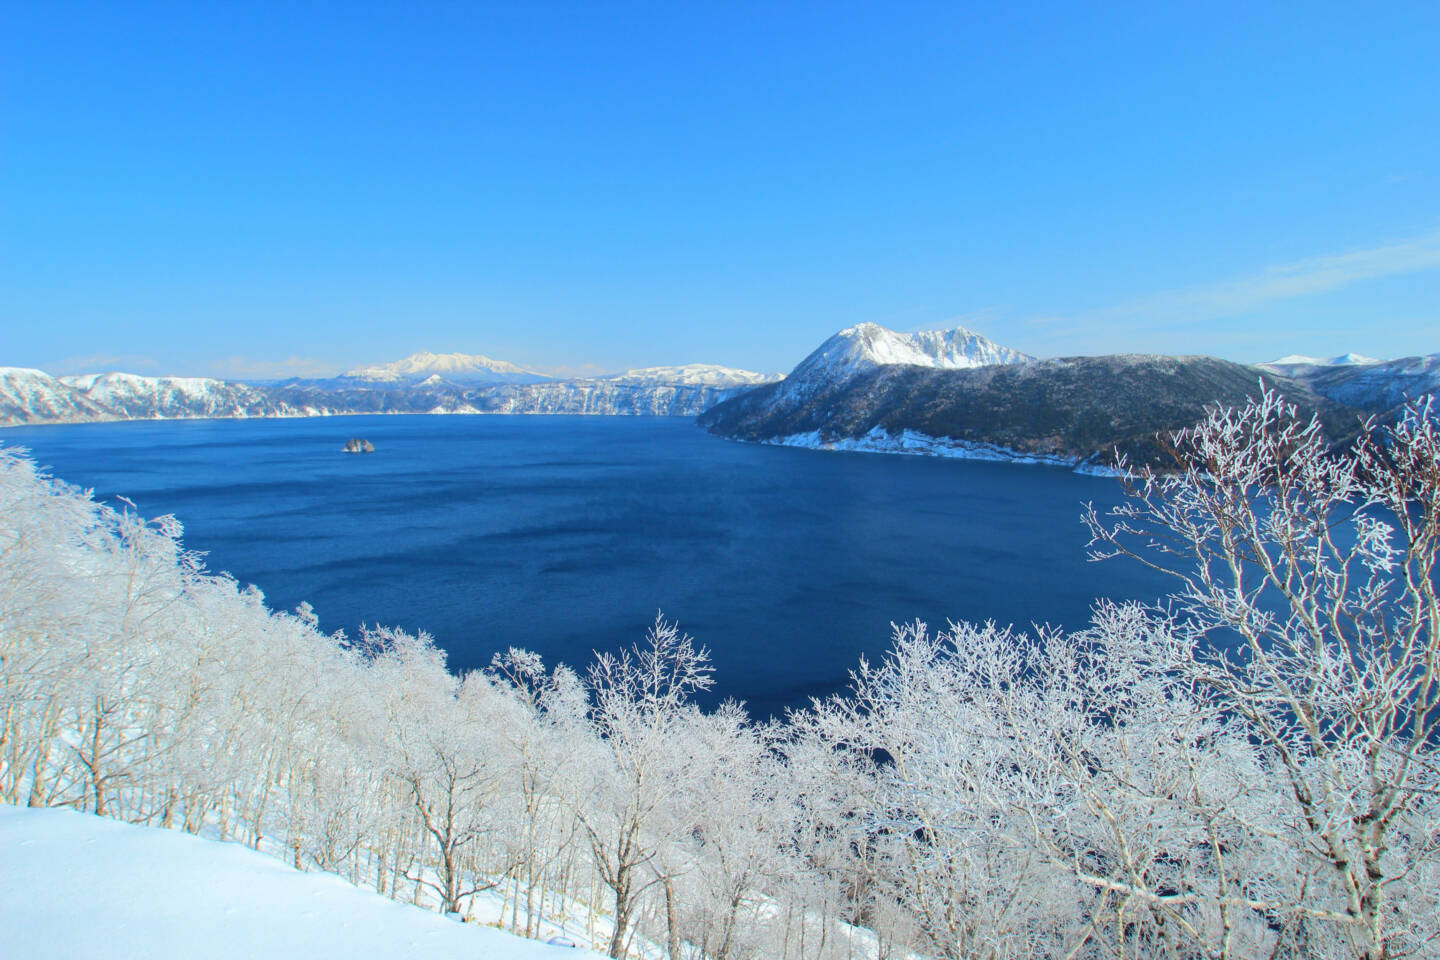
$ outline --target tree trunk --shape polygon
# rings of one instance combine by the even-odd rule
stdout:
[[[613,931],[607,954],[613,960],[618,960],[624,956],[624,946],[630,920],[631,904],[629,894],[629,880],[628,871],[623,873],[615,888],[615,911]]]
[[[669,960],[682,960],[679,935],[676,897],[672,878],[667,875],[663,881],[666,905],[667,932],[667,946]]]

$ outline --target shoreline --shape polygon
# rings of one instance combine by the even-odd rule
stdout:
[[[844,437],[828,440],[822,439],[819,430],[754,441],[741,441],[773,446],[781,446],[831,452],[855,452],[897,455],[927,456],[951,459],[1003,462],[1064,468],[1076,474],[1099,477],[1122,477],[1125,471],[1103,464],[1090,462],[1091,458],[1028,453],[995,444],[932,436],[907,429],[896,435],[876,426],[860,437]]]

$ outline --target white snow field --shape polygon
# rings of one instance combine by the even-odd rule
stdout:
[[[600,956],[592,952],[531,941],[482,925],[462,923],[420,908],[394,902],[326,873],[296,871],[281,861],[238,844],[206,840],[174,830],[141,827],[63,809],[30,809],[0,805],[0,957],[6,960],[202,958],[209,960],[328,960],[401,960],[432,957],[447,960],[581,960]]]

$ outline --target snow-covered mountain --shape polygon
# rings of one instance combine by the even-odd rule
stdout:
[[[1320,368],[1366,366],[1384,363],[1384,361],[1352,352],[1326,359],[1297,354],[1288,355],[1279,359],[1255,364],[1262,369],[1288,377],[1302,376]]]
[[[440,386],[446,384],[478,384],[564,382],[601,382],[618,384],[652,386],[656,385],[726,387],[753,386],[781,379],[781,374],[764,374],[720,365],[699,363],[631,369],[619,374],[595,377],[553,377],[504,361],[483,356],[456,353],[442,354],[419,352],[399,361],[349,370],[336,380],[384,385]]]
[[[417,383],[438,379],[454,383],[529,383],[550,380],[548,376],[502,360],[496,360],[479,354],[446,353],[440,354],[422,351],[398,361],[353,369],[341,375],[345,379],[388,384]]]
[[[634,385],[657,385],[661,384],[695,386],[724,387],[754,386],[783,379],[783,374],[764,374],[741,369],[717,365],[696,363],[677,366],[662,366],[633,369],[623,373],[595,379],[605,382]]]
[[[836,381],[886,366],[906,365],[942,369],[966,369],[989,365],[1027,362],[1035,358],[1000,345],[963,327],[948,330],[901,333],[868,321],[840,331],[828,339],[795,367],[788,379],[803,382],[817,380]]]
[[[745,389],[776,380],[780,376],[709,364],[647,367],[601,377],[550,378],[503,361],[473,355],[420,353],[393,364],[353,370],[339,378],[273,384],[282,399],[296,405],[317,405],[354,412],[554,414],[694,416]]]
[[[1330,363],[1298,368],[1291,375],[1320,394],[1336,402],[1370,412],[1386,413],[1406,402],[1440,390],[1440,352],[1426,356],[1418,356],[1366,363]]]
[[[1118,355],[1053,359],[962,368],[892,364],[797,391],[792,379],[758,388],[711,408],[699,421],[713,433],[746,441],[837,450],[859,450],[1072,465],[1087,471],[1112,467],[1117,448],[1134,462],[1163,462],[1163,449],[1156,441],[1157,433],[1188,427],[1202,417],[1208,404],[1239,406],[1257,390],[1256,368],[1208,357]],[[1319,413],[1326,425],[1342,430],[1356,422],[1353,412],[1345,414],[1298,382],[1274,376],[1273,380],[1303,411]]]
[[[780,442],[813,436],[820,445],[832,444],[838,437],[851,437],[856,423],[836,424],[841,409],[852,403],[853,393],[870,394],[873,383],[891,375],[945,373],[1035,365],[1033,357],[1000,345],[961,326],[950,330],[901,333],[870,322],[840,330],[808,355],[781,381],[760,385],[717,404],[701,415],[701,424],[715,433],[747,441]]]
[[[697,416],[712,405],[776,377],[714,365],[693,365],[649,368],[605,378],[464,383],[411,366],[391,380],[356,377],[246,384],[205,378],[143,377],[119,373],[55,378],[39,370],[0,367],[0,425],[145,419],[284,417],[356,413],[490,413]]]
[[[209,378],[147,377],[118,373],[54,377],[36,369],[0,367],[0,426],[32,423],[148,419],[221,418],[300,416],[325,411],[296,406],[277,399],[273,393],[262,388]]]
[[[862,323],[842,330],[827,339],[796,366],[789,375],[776,383],[759,387],[764,393],[764,404],[771,415],[783,417],[805,407],[859,379],[882,370],[913,368],[958,370],[1032,362],[1033,358],[1014,349],[1002,346],[963,327],[948,330],[901,333],[873,323]]]
[[[762,385],[717,405],[701,416],[701,423],[713,432],[737,439],[802,446],[1071,463],[1101,467],[1117,447],[1139,461],[1156,457],[1155,434],[1193,424],[1209,403],[1240,404],[1255,391],[1261,372],[1304,410],[1317,412],[1338,437],[1356,426],[1356,411],[1383,413],[1408,398],[1440,388],[1440,356],[1384,362],[1354,353],[1328,359],[1295,355],[1252,367],[1209,358],[1125,355],[1037,360],[964,329],[905,334],[867,323],[838,332],[810,354],[780,383]]]

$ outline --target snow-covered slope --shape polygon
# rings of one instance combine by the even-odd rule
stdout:
[[[535,960],[595,957],[599,954],[527,940],[481,925],[464,923],[360,889],[331,874],[296,872],[281,861],[233,843],[221,843],[170,830],[135,826],[67,810],[0,807],[0,957],[31,960],[146,960],[157,957],[203,957],[209,960],[267,960],[271,958],[390,960],[413,957],[486,958],[490,960]]]
[[[482,412],[538,414],[697,416],[717,403],[750,389],[749,385],[733,386],[656,382],[631,383],[606,379],[585,379],[534,384],[499,386],[476,392],[473,400]]]
[[[452,383],[524,383],[545,381],[552,378],[508,362],[483,356],[458,353],[443,353],[419,352],[398,361],[354,369],[346,372],[343,377],[349,379],[391,384],[420,382],[436,376]]]
[[[1295,355],[1256,365],[1266,371],[1299,380],[1321,395],[1344,405],[1383,414],[1406,402],[1440,390],[1440,353],[1383,361],[1351,353],[1326,360]]]
[[[1298,377],[1319,393],[1345,405],[1376,411],[1388,411],[1406,402],[1440,391],[1440,352],[1426,356],[1418,356],[1359,366],[1333,366],[1321,368],[1311,375]]]
[[[864,323],[840,331],[825,341],[793,370],[788,379],[799,381],[827,380],[837,381],[884,366],[906,365],[945,369],[965,369],[988,365],[1026,362],[1034,358],[1017,351],[1000,345],[963,327],[948,330],[901,333],[873,323]]]
[[[864,323],[836,332],[806,357],[786,377],[771,385],[759,385],[752,399],[759,398],[767,416],[783,418],[833,392],[846,389],[853,381],[881,370],[908,368],[958,370],[1032,362],[1032,357],[998,344],[961,326],[951,330],[902,333],[871,323]]]
[[[783,379],[783,374],[763,374],[752,371],[710,364],[696,364],[662,366],[633,369],[613,376],[598,378],[602,381],[630,385],[673,385],[723,387],[754,386]]]
[[[1026,462],[1066,463],[1090,469],[1112,465],[1117,448],[1134,463],[1165,461],[1157,433],[1188,427],[1203,417],[1207,405],[1241,406],[1257,390],[1257,371],[1252,367],[1211,358],[1119,355],[1054,359],[962,369],[891,365],[835,382],[817,383],[813,390],[796,390],[794,378],[755,389],[706,411],[699,422],[716,434],[742,440],[819,448],[1011,459]],[[1354,412],[1343,415],[1300,383],[1273,376],[1272,382],[1305,412],[1316,412],[1337,437],[1355,424]]]
[[[143,377],[120,373],[56,377],[34,369],[0,367],[0,426],[46,423],[144,419],[279,417],[356,413],[514,413],[695,416],[719,402],[757,385],[775,381],[778,376],[712,365],[643,368],[612,377],[560,380],[517,375],[510,381],[465,382],[440,374],[396,374],[397,380],[373,380],[356,377],[246,384],[203,378]]]
[[[1326,359],[1297,354],[1288,355],[1275,360],[1254,364],[1262,369],[1288,377],[1304,376],[1321,368],[1359,366],[1369,366],[1383,363],[1384,361],[1352,352]]]
[[[30,368],[0,367],[0,407],[4,408],[0,416],[0,422],[21,423],[36,421],[74,420],[85,419],[94,411],[84,404],[76,391],[42,371]]]
[[[121,373],[97,374],[56,378],[34,369],[0,367],[0,426],[29,423],[148,419],[216,418],[299,416],[320,411],[278,401],[265,389],[209,378],[145,377]]]
[[[1385,362],[1379,359],[1352,352],[1349,352],[1330,359],[1328,363],[1332,365],[1359,366],[1365,366],[1377,364]]]

